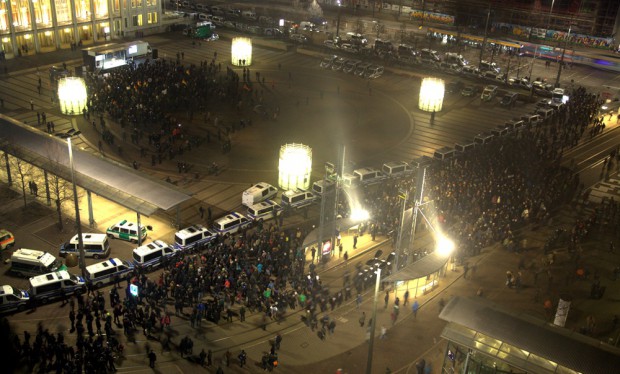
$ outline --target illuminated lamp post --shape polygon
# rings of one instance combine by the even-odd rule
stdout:
[[[247,66],[251,65],[252,61],[252,42],[250,38],[240,37],[236,37],[232,39],[231,54],[232,65],[237,66]]]
[[[422,81],[420,92],[418,106],[420,110],[431,112],[431,125],[434,121],[435,113],[442,110],[442,107],[445,89],[445,85],[442,79],[426,77]]]
[[[279,164],[279,187],[285,190],[291,190],[300,189],[307,190],[310,186],[310,178],[312,163],[312,149],[305,145],[292,143],[283,145],[280,149]]]
[[[86,107],[87,97],[87,92],[86,85],[83,79],[78,77],[66,77],[59,80],[58,85],[58,96],[61,112],[66,115],[80,115]]]

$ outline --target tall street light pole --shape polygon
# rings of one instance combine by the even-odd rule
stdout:
[[[373,305],[372,322],[369,327],[370,331],[369,342],[369,348],[367,357],[367,361],[366,374],[372,374],[372,363],[373,349],[375,330],[376,323],[377,319],[376,316],[378,296],[381,274],[381,270],[379,267],[376,271],[376,280]]]
[[[78,240],[79,265],[81,270],[82,276],[85,277],[86,273],[84,246],[81,227],[81,222],[80,218],[79,205],[74,173],[74,167],[71,137],[79,135],[81,131],[77,131],[71,134],[66,133],[62,134],[59,134],[60,137],[66,139],[68,146],[70,167],[72,184],[74,202],[75,210],[75,216]]]
[[[569,26],[569,27],[567,35],[565,37],[564,47],[563,48],[560,61],[559,63],[557,76],[556,79],[555,86],[556,88],[560,86],[560,80],[562,69],[564,62],[565,53],[567,45],[569,39],[572,26],[573,25]]]
[[[480,52],[479,61],[480,59],[480,66],[478,67],[481,67],[483,56],[484,50],[487,42],[488,34],[488,27],[490,16],[491,4],[491,0],[489,0],[486,22],[485,25],[484,36]]]
[[[552,0],[552,2],[549,13],[548,18],[547,25],[546,29],[548,30],[550,26],[550,22],[552,15],[552,13],[554,5],[555,0]]]
[[[341,15],[341,1],[339,0],[337,2],[338,9],[337,22],[336,38],[337,37],[339,36],[339,31]],[[374,7],[373,10],[374,12]]]

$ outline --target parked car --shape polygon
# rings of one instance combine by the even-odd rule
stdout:
[[[323,43],[325,47],[329,48],[330,49],[338,49],[340,48],[338,44],[333,40],[325,40]]]
[[[338,57],[334,55],[330,56],[327,56],[322,59],[320,63],[320,67],[323,68],[327,69],[331,68],[332,64],[338,59]]]
[[[461,95],[465,97],[471,97],[476,95],[477,91],[476,87],[471,85],[468,85],[461,90]]]
[[[301,44],[305,44],[308,43],[308,39],[305,35],[301,34],[292,34],[291,33],[290,38],[293,42]]]
[[[346,52],[353,53],[358,53],[359,51],[358,47],[354,45],[345,43],[346,44],[342,44],[340,48],[344,51]]]

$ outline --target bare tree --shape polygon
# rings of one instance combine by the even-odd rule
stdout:
[[[11,170],[15,173],[17,177],[15,181],[22,191],[23,200],[25,209],[27,206],[26,188],[27,184],[31,194],[32,190],[30,183],[32,182],[32,176],[34,169],[33,165],[21,159],[20,155],[14,147],[8,146],[9,159],[9,163]]]
[[[49,173],[48,178],[50,197],[55,203],[58,221],[58,227],[61,232],[64,228],[62,211],[62,207],[65,202],[73,202],[73,195],[72,184],[69,180],[70,176],[70,170],[68,169],[68,165],[62,166],[59,155],[62,149],[49,147],[47,151],[48,157],[51,162],[48,168]],[[81,196],[78,191],[78,201]]]
[[[366,27],[364,23],[361,19],[357,19],[355,26],[355,33],[362,34],[364,34]]]

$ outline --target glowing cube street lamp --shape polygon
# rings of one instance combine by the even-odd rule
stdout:
[[[302,189],[307,190],[310,186],[310,178],[312,163],[312,149],[305,145],[292,143],[283,145],[280,150],[279,163],[279,187],[285,190],[289,190]]]
[[[66,115],[81,115],[84,108],[86,108],[87,96],[87,92],[86,85],[83,79],[78,77],[66,77],[59,80],[58,85],[58,96],[61,112]]]
[[[422,81],[420,91],[418,107],[421,110],[429,112],[436,112],[441,111],[442,107],[445,89],[445,85],[442,79],[426,77]]]
[[[250,66],[252,62],[252,42],[250,38],[240,37],[236,37],[232,39],[231,54],[231,61],[232,65],[237,66]]]

